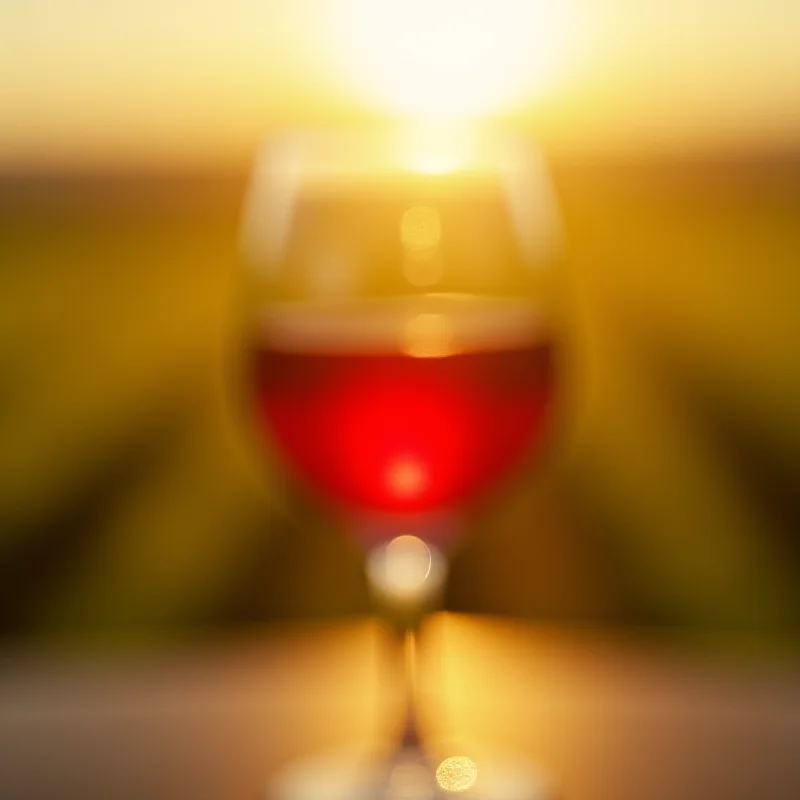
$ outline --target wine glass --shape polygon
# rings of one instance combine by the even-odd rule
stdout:
[[[405,657],[406,713],[397,745],[359,790],[363,798],[433,798],[459,781],[459,790],[468,788],[471,768],[467,765],[444,785],[421,741],[414,698],[417,632],[423,616],[436,602],[446,574],[446,554],[462,537],[467,513],[525,459],[542,452],[553,391],[553,310],[562,231],[545,163],[532,143],[512,136],[465,129],[409,129],[289,132],[271,138],[257,160],[244,213],[242,241],[253,288],[250,395],[260,436],[276,448],[289,476],[311,489],[321,505],[364,549],[369,581],[382,614],[401,631]]]

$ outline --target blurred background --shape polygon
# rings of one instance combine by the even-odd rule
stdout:
[[[238,232],[248,177],[263,137],[284,127],[370,125],[412,115],[487,119],[530,136],[548,159],[567,231],[562,392],[553,454],[546,466],[522,471],[492,508],[472,518],[470,535],[454,559],[447,609],[753,649],[796,649],[800,641],[800,108],[800,6],[781,0],[694,3],[641,0],[499,3],[233,0],[225,3],[1,0],[5,34],[0,59],[0,636],[3,646],[123,647],[193,641],[286,621],[336,619],[369,613],[359,553],[282,480],[274,460],[259,452],[241,394],[244,297]]]

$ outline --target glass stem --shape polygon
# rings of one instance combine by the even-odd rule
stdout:
[[[403,651],[404,715],[404,723],[401,741],[401,747],[409,747],[420,748],[417,708],[418,679],[417,660],[417,631],[409,626],[403,633],[403,641],[402,645]]]

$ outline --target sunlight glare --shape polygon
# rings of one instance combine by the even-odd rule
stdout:
[[[401,157],[412,171],[428,175],[443,175],[469,166],[474,162],[479,139],[471,128],[458,123],[426,120],[417,122],[401,130],[400,137]]]
[[[565,53],[565,4],[543,0],[339,0],[336,36],[348,79],[382,110],[410,117],[436,119],[473,117],[506,109],[530,94],[541,92],[551,84]]]

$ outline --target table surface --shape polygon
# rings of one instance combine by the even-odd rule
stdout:
[[[252,800],[297,759],[335,747],[362,746],[387,739],[397,718],[400,693],[390,639],[374,622],[365,620],[269,631],[251,639],[178,653],[61,659],[9,654],[0,665],[0,796],[17,800],[113,798],[117,800]],[[421,646],[421,705],[423,726],[440,751],[467,754],[482,741],[544,767],[566,800],[690,800],[703,798],[793,800],[800,796],[800,665],[797,661],[715,658],[616,640],[596,633],[550,630],[488,618],[442,614],[430,621]]]

